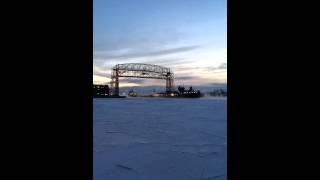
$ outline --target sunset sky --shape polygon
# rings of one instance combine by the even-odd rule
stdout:
[[[129,63],[143,63],[161,65],[172,69],[175,75],[175,84],[196,85],[210,85],[216,83],[227,83],[227,0],[94,0],[94,17],[93,21],[94,32],[93,36],[94,40],[93,49],[93,79],[94,83],[103,84],[109,83],[110,79],[111,68],[116,64]],[[120,79],[120,86],[131,86],[138,85],[142,86],[155,85],[165,85],[165,81],[157,80],[135,79]]]

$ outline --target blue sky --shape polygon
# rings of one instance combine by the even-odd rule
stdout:
[[[227,0],[94,0],[93,31],[93,47],[94,51],[93,68],[93,81],[96,83],[108,83],[110,79],[111,68],[115,65],[121,63],[145,63],[161,65],[172,69],[175,74],[175,84],[196,85],[209,85],[215,83],[227,83]],[[120,85],[124,86],[139,85],[145,86],[150,85],[162,85],[166,83],[159,80],[149,80],[133,81],[127,80],[123,84],[120,79]]]

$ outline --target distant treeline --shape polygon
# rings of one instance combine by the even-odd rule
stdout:
[[[212,96],[227,96],[227,91],[224,89],[215,89],[212,91],[208,93]]]

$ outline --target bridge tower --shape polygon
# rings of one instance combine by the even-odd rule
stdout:
[[[119,71],[116,67],[115,70],[114,68],[111,76],[111,92],[112,90],[111,94],[117,96],[119,96]]]
[[[173,73],[169,72],[168,72],[166,76],[166,92],[173,92],[174,90],[174,78]]]

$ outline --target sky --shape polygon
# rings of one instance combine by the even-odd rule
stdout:
[[[227,0],[94,0],[93,19],[93,81],[97,84],[106,84],[110,82],[111,68],[117,64],[130,63],[139,63],[154,64],[170,68],[174,72],[175,80],[175,85],[201,85],[205,86],[220,83],[227,83]],[[136,86],[165,85],[165,81],[161,80],[137,79],[120,79],[120,86]]]

